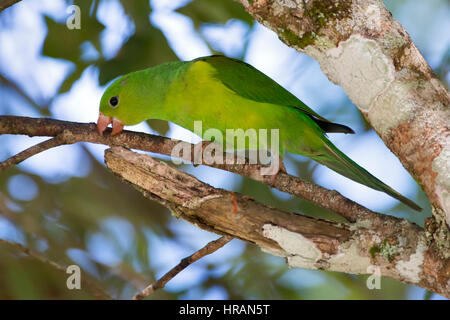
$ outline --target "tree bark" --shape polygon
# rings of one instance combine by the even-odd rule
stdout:
[[[357,274],[372,273],[378,270],[380,275],[417,285],[450,298],[450,258],[443,258],[431,243],[428,233],[432,233],[434,225],[428,225],[423,229],[405,220],[371,211],[337,193],[284,173],[277,178],[274,187],[297,196],[304,197],[317,204],[336,211],[348,220],[349,224],[341,224],[284,212],[258,203],[251,198],[209,186],[185,173],[144,155],[137,154],[121,147],[114,147],[105,153],[106,165],[120,178],[133,186],[149,198],[167,207],[177,216],[183,218],[199,227],[221,235],[231,236],[256,244],[269,253],[286,257],[287,263],[294,267],[330,270]],[[122,146],[170,155],[172,150],[180,141],[152,135],[124,130],[121,134],[112,137],[108,128],[103,136],[97,133],[94,124],[77,123],[51,119],[38,119],[10,116],[0,116],[0,134],[25,134],[31,136],[54,136],[57,141],[50,139],[48,145],[55,146],[85,141],[113,146]],[[259,181],[264,182],[257,165],[239,164],[209,165],[240,174]],[[0,171],[30,155],[47,150],[48,144],[44,142],[30,148],[32,152],[24,151],[0,163]]]
[[[20,0],[0,0],[0,12],[9,7],[17,3],[18,2],[22,1]]]
[[[309,55],[319,62],[322,70],[331,82],[341,86],[388,147],[400,160],[403,165],[422,187],[430,201],[434,218],[432,222],[435,231],[431,236],[439,251],[446,257],[450,257],[450,141],[449,137],[450,111],[450,97],[448,92],[435,75],[400,23],[396,21],[381,0],[238,0],[255,19],[278,34],[279,38],[289,46]]]
[[[248,197],[212,187],[183,172],[149,156],[136,153],[122,147],[114,147],[105,151],[105,163],[110,170],[124,181],[130,184],[147,197],[169,208],[176,217],[180,217],[201,228],[222,235],[232,236],[257,245],[264,251],[274,255],[285,257],[289,266],[342,272],[354,274],[376,274],[423,287],[450,298],[450,261],[441,259],[433,250],[429,250],[424,230],[413,223],[390,216],[383,216],[382,220],[364,220],[348,225],[285,212],[261,204]],[[233,209],[235,200],[237,204],[237,213]]]

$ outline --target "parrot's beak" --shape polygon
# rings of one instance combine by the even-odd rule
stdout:
[[[112,131],[111,135],[113,136],[119,134],[123,129],[123,125],[121,121],[115,118],[110,117],[106,116],[101,113],[99,113],[99,117],[97,121],[97,131],[101,136],[111,122],[112,124]]]
[[[105,116],[101,113],[99,113],[99,117],[97,121],[97,130],[100,135],[102,135],[104,131],[107,127],[112,121],[112,118],[110,117]]]

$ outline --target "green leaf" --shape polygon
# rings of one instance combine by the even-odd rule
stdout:
[[[434,294],[434,292],[427,290],[426,290],[424,294],[424,295],[423,299],[426,300],[431,300],[431,299]]]
[[[59,93],[64,93],[70,90],[74,82],[78,80],[81,76],[85,69],[85,67],[79,66],[64,80],[59,89]]]
[[[60,94],[69,91],[73,84],[81,75],[87,66],[86,62],[81,59],[82,53],[81,45],[86,42],[90,42],[99,53],[101,49],[100,37],[102,32],[106,27],[96,19],[96,9],[90,16],[91,8],[97,8],[92,6],[93,1],[80,1],[75,3],[80,7],[81,19],[81,29],[69,29],[66,24],[66,21],[56,21],[47,16],[44,16],[48,31],[42,49],[42,55],[57,59],[61,59],[73,62],[75,65],[75,69],[64,81],[60,88]]]
[[[71,61],[76,63],[80,60],[81,52],[80,46],[83,42],[90,41],[97,51],[101,52],[100,37],[101,32],[105,29],[104,25],[99,22],[94,18],[89,17],[82,9],[81,11],[81,29],[68,29],[65,22],[61,23],[55,21],[51,18],[47,16],[44,17],[48,29],[48,33],[43,46],[42,54],[49,57],[62,59]]]
[[[100,62],[99,66],[100,70],[99,81],[101,85],[103,85],[121,75],[131,72],[147,68],[164,62],[178,60],[177,58],[169,46],[161,31],[149,25],[147,28],[145,33],[138,33],[131,37],[122,47],[116,56],[110,60]]]
[[[177,10],[180,13],[190,17],[193,21],[196,28],[198,28],[202,23],[219,24],[224,24],[231,19],[239,19],[250,25],[254,20],[252,16],[246,12],[244,8],[241,4],[234,1],[226,0],[194,0],[187,5]]]

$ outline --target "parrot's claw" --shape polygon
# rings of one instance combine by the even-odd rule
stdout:
[[[103,135],[103,133],[111,122],[112,124],[112,131],[111,135],[113,136],[119,134],[123,129],[123,125],[121,121],[116,118],[109,117],[104,115],[100,112],[99,117],[97,123],[97,130],[100,135]]]

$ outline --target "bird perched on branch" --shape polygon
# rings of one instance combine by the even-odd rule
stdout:
[[[400,194],[358,165],[333,145],[325,134],[331,132],[354,133],[352,129],[344,125],[331,122],[318,114],[293,95],[270,78],[250,65],[239,60],[220,56],[209,56],[188,61],[172,62],[124,75],[112,83],[106,90],[101,99],[97,127],[100,134],[112,123],[112,135],[120,134],[124,125],[133,125],[149,119],[160,119],[175,123],[194,132],[194,121],[202,121],[202,130],[217,129],[225,135],[227,129],[257,129],[279,129],[279,146],[277,153],[281,160],[275,174],[284,168],[282,161],[285,151],[306,156],[357,182],[376,190],[384,192],[416,210],[422,210],[417,204]]]

